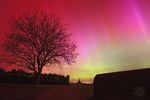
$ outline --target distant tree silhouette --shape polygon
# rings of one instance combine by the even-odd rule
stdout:
[[[77,48],[76,43],[73,42],[71,38],[71,34],[66,32],[66,29],[62,23],[61,23],[59,18],[53,15],[44,13],[45,12],[38,11],[37,12],[27,13],[25,13],[18,17],[12,19],[10,23],[10,29],[7,33],[5,40],[3,42],[3,48],[7,54],[5,56],[7,63],[12,64],[26,68],[34,72],[34,77],[36,84],[38,84],[40,79],[41,73],[44,66],[51,67],[49,66],[54,66],[66,64],[71,64],[75,62],[75,58],[77,57],[76,48]]]
[[[6,71],[0,68],[0,83],[9,83],[24,84],[29,84],[33,83],[33,81],[34,77],[32,73],[28,73],[21,70],[16,70],[14,69],[10,71],[6,72],[4,72]],[[47,84],[47,85],[51,84],[58,85],[56,84],[64,85],[68,85],[69,83],[69,76],[67,75],[68,76],[53,74],[41,74],[40,81],[39,83],[42,84]]]
[[[78,83],[79,84],[81,84],[81,80],[79,78]]]

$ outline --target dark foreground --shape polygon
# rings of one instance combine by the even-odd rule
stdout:
[[[123,71],[111,73],[101,74],[96,75],[96,77],[94,79],[94,97],[97,98],[99,99],[97,100],[150,100],[150,68],[146,68],[148,69],[139,69],[127,71]]]
[[[61,85],[51,86],[40,86],[24,85],[10,85],[6,84],[8,85],[0,85],[0,100],[86,100],[93,95],[92,92],[92,85],[71,85],[65,86]]]

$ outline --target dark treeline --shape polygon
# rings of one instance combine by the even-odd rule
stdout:
[[[4,70],[0,68],[0,83],[11,83],[26,84],[33,84],[35,79],[34,80],[34,75],[32,73],[28,73],[21,70],[16,70],[14,69],[8,72],[7,72]],[[41,74],[41,76],[39,84],[48,84],[46,85],[51,84],[57,84],[68,85],[69,83],[69,75],[65,76],[64,75],[50,74]]]

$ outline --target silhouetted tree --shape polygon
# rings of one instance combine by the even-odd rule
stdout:
[[[81,80],[79,78],[78,83],[79,84],[81,84]]]
[[[77,48],[76,43],[73,42],[71,38],[71,34],[66,32],[66,30],[63,24],[61,23],[59,18],[53,15],[37,11],[39,12],[25,13],[18,17],[12,19],[10,25],[10,29],[7,33],[6,37],[3,43],[3,48],[7,54],[6,56],[5,54],[6,61],[11,64],[14,64],[18,66],[21,66],[30,70],[34,72],[34,75],[36,80],[36,84],[38,84],[40,79],[41,73],[44,66],[48,66],[47,67],[66,64],[71,64],[75,62],[75,58],[77,57],[76,48]]]
[[[32,73],[28,73],[22,70],[18,70],[12,69],[12,70],[7,72],[4,70],[0,68],[0,83],[8,83],[23,84],[30,84],[34,81],[33,80],[34,77]],[[68,85],[69,83],[69,75],[65,76],[64,75],[52,74],[41,74],[40,81],[39,83],[41,84],[45,84],[50,85],[48,84],[58,85],[56,84],[64,85]]]

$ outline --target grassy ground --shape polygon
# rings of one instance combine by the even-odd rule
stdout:
[[[88,98],[92,96],[92,85],[77,85],[77,84],[65,86],[58,85],[54,86],[46,86],[44,85],[40,86],[24,85],[12,85],[8,84],[6,85],[0,85],[0,100],[86,100]]]

